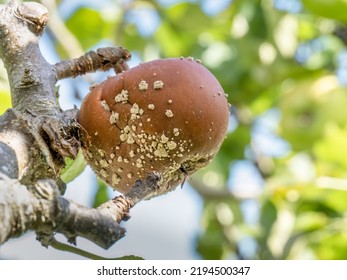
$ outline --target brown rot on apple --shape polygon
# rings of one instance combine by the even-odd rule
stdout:
[[[151,197],[163,194],[173,189],[178,185],[183,183],[186,177],[209,163],[217,153],[226,135],[229,116],[229,106],[223,90],[219,82],[200,62],[190,58],[171,58],[151,61],[125,71],[105,81],[92,89],[83,102],[80,109],[78,120],[82,128],[82,141],[85,158],[99,177],[115,189],[124,193],[128,192],[137,179],[143,179],[149,172],[156,171],[162,175],[160,186]]]

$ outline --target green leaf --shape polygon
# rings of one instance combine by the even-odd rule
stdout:
[[[263,230],[263,236],[269,236],[271,229],[277,218],[277,209],[274,203],[270,200],[266,200],[262,206],[260,220]]]
[[[144,258],[138,256],[132,255],[128,255],[126,256],[115,258],[111,259],[113,260],[144,260]]]
[[[284,93],[279,105],[282,113],[281,126],[281,135],[291,144],[293,149],[297,151],[307,149],[312,149],[314,143],[320,139],[324,133],[326,125],[332,122],[343,126],[346,122],[345,110],[347,103],[347,99],[346,90],[340,87],[335,76],[322,76],[313,75],[309,79],[297,80],[295,84],[290,90]]]
[[[332,218],[336,218],[343,217],[345,211],[347,211],[347,192],[346,188],[342,188],[338,186],[334,190],[334,185],[330,186],[325,184],[322,180],[318,180],[319,187],[312,185],[308,185],[301,187],[294,188],[298,193],[300,198],[297,202],[296,215],[300,215],[307,212],[313,212],[317,213],[320,212],[328,217]]]
[[[219,156],[225,156],[228,162],[232,161],[230,160],[244,159],[245,152],[245,148],[250,144],[251,136],[251,134],[250,127],[245,125],[239,125],[236,130],[231,133],[228,134],[221,147],[221,155]],[[228,168],[228,164],[226,167]]]
[[[101,15],[98,11],[88,8],[82,7],[75,12],[66,22],[66,25],[79,41],[84,49],[87,49],[98,43],[100,41],[109,37],[112,33],[113,24],[109,22],[104,21]]]
[[[211,26],[212,20],[205,14],[200,9],[199,5],[190,3],[181,3],[168,8],[162,15],[162,19],[163,21],[155,34],[155,38],[158,44],[161,48],[164,55],[169,57],[188,56],[192,55],[192,49],[196,47],[199,35],[200,34],[205,31],[207,26]]]
[[[61,177],[62,180],[66,183],[70,182],[76,178],[76,177],[82,173],[85,168],[87,164],[84,158],[82,151],[80,150],[75,160],[68,158],[65,159],[66,165],[62,172]]]
[[[303,3],[305,8],[311,12],[317,15],[329,18],[340,20],[344,22],[347,22],[347,1],[345,0],[302,0],[302,4]]]
[[[197,242],[197,246],[196,248],[198,252],[204,259],[211,260],[217,260],[222,259],[222,258],[224,251],[223,247],[225,246],[224,241],[224,237],[221,231],[222,230],[206,230],[203,234],[198,237]]]
[[[193,35],[191,36],[196,36],[210,24],[211,20],[206,14],[202,12],[201,8],[197,4],[193,3],[180,3],[169,8],[166,13],[167,17],[165,19],[173,24],[177,29],[186,31],[186,33]]]
[[[321,169],[327,169],[331,170],[337,175],[343,174],[347,168],[347,159],[345,155],[347,154],[347,144],[346,146],[347,138],[347,128],[340,128],[335,122],[331,122],[326,125],[324,133],[324,137],[317,141],[313,148],[315,156],[319,159],[318,163]]]
[[[58,250],[66,252],[69,252],[83,257],[94,260],[143,260],[143,258],[138,256],[132,255],[128,255],[121,257],[119,257],[109,258],[94,254],[90,252],[81,249],[72,245],[60,242],[53,238],[50,243],[50,246]]]
[[[323,213],[307,211],[297,216],[297,217],[294,230],[299,233],[308,232],[309,232],[321,229],[325,226],[326,226],[328,220],[327,216]]]
[[[98,188],[94,198],[93,207],[95,208],[102,204],[103,203],[109,200],[109,198],[107,190],[108,188],[106,184],[102,180],[98,179],[97,184],[98,184]]]
[[[330,234],[332,233],[321,234],[319,239],[317,238],[310,240],[311,246],[315,251],[317,255],[318,259],[325,260],[347,260],[347,236],[343,231],[342,233],[338,233]]]

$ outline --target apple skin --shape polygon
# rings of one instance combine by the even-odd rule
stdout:
[[[226,135],[229,117],[229,105],[225,94],[219,82],[201,63],[190,58],[170,58],[146,62],[110,78],[93,88],[83,101],[77,118],[82,128],[82,143],[85,158],[98,176],[116,190],[126,194],[134,184],[137,179],[142,179],[151,171],[158,171],[162,176],[159,189],[151,197],[160,195],[174,189],[177,185],[183,183],[186,177],[209,163],[218,151]]]

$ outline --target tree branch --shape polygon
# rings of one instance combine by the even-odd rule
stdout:
[[[114,218],[110,215],[94,209],[90,209],[74,203],[61,197],[54,181],[50,180],[46,180],[38,181],[36,185],[27,187],[19,183],[18,180],[10,179],[4,175],[0,175],[0,207],[1,211],[0,222],[0,245],[11,237],[19,236],[29,230],[34,230],[39,233],[38,236],[43,245],[49,245],[49,241],[43,237],[53,237],[52,232],[59,232],[65,235],[69,241],[75,243],[76,236],[80,236],[92,241],[103,248],[107,248],[124,235],[125,231],[115,222]]]
[[[93,209],[82,206],[64,198],[60,194],[59,188],[53,180],[40,180],[35,185],[31,185],[27,187],[21,184],[18,180],[10,178],[4,174],[0,174],[0,245],[10,238],[22,235],[29,230],[36,230],[38,238],[44,246],[48,246],[53,239],[53,233],[58,232],[66,236],[70,243],[76,244],[76,236],[83,237],[106,249],[113,245],[115,242],[124,236],[125,230],[119,226],[119,222],[129,217],[128,213],[131,207],[141,200],[156,187],[160,179],[159,174],[150,174],[143,182],[139,180],[128,195],[118,197],[113,200],[101,205],[97,209]],[[143,187],[147,190],[143,193]]]
[[[132,190],[126,195],[117,197],[95,209],[84,207],[64,198],[60,189],[60,173],[65,164],[64,157],[75,157],[80,147],[79,132],[80,128],[76,120],[78,109],[63,112],[58,104],[55,91],[55,84],[60,79],[79,75],[98,70],[107,70],[113,68],[118,72],[127,68],[126,62],[130,57],[129,52],[122,47],[99,49],[95,52],[90,52],[77,59],[60,62],[53,66],[46,61],[41,54],[38,43],[48,20],[47,9],[38,3],[28,2],[18,5],[15,0],[11,0],[7,5],[0,5],[0,55],[8,73],[13,107],[0,117],[0,245],[11,238],[21,235],[30,230],[36,231],[38,239],[45,247],[54,242],[53,234],[58,232],[66,236],[69,242],[75,244],[77,236],[83,237],[104,248],[108,248],[125,235],[125,230],[119,226],[120,222],[129,218],[129,211],[135,204],[144,199],[157,187],[160,180],[159,174],[151,174],[143,181],[137,181]]]
[[[120,196],[111,201],[107,202],[96,209],[84,207],[64,198],[60,194],[59,188],[53,180],[39,180],[35,185],[31,185],[27,187],[21,184],[18,180],[10,178],[4,174],[0,174],[0,245],[12,237],[19,236],[29,230],[34,230],[38,233],[38,238],[44,246],[48,246],[53,239],[53,233],[58,232],[66,236],[70,243],[76,244],[76,236],[83,237],[106,249],[110,247],[125,234],[125,230],[119,226],[119,222],[129,217],[128,213],[131,208],[157,187],[160,177],[158,174],[150,174],[143,182],[139,180],[128,195]]]

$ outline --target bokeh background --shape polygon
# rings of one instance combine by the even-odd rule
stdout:
[[[218,155],[211,164],[191,177],[183,187],[165,196],[142,202],[131,211],[132,218],[124,224],[128,235],[106,252],[83,239],[78,239],[79,248],[107,257],[120,257],[126,255],[135,255],[150,259],[347,259],[347,48],[347,3],[343,0],[200,0],[183,1],[165,0],[41,0],[50,12],[50,22],[40,44],[43,54],[50,63],[82,55],[86,51],[106,46],[121,45],[132,52],[131,66],[157,58],[192,56],[199,59],[220,81],[232,105],[228,135]],[[110,188],[98,180],[88,167],[79,175],[83,163],[79,162],[65,174],[65,180],[70,180],[66,196],[84,205],[95,206],[116,195]],[[43,247],[36,241],[33,232],[0,246],[0,259],[80,259],[78,255]],[[109,73],[97,73],[59,82],[60,102],[63,109],[79,107],[91,84],[102,81]],[[11,106],[6,71],[0,67],[0,114]],[[58,234],[57,239],[64,241]]]

